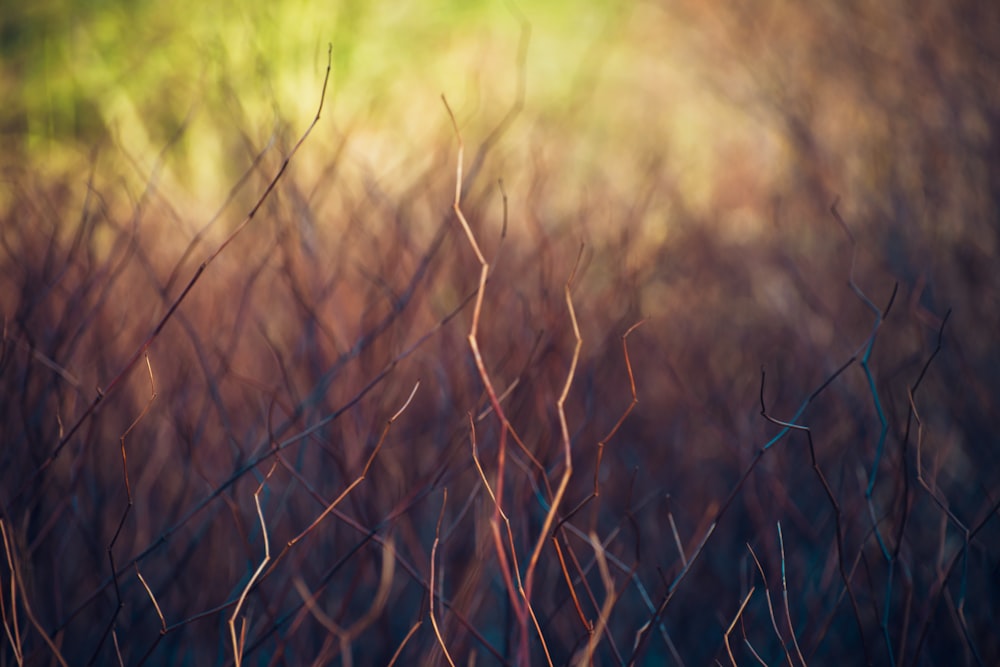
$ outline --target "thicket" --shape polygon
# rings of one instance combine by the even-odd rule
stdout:
[[[607,168],[637,175],[626,183],[597,173],[568,200],[559,173],[575,156],[554,124],[534,126],[536,144],[512,139],[525,117],[522,49],[519,94],[488,131],[443,104],[431,151],[386,180],[345,151],[311,160],[322,170],[296,169],[325,125],[326,79],[315,84],[320,112],[300,136],[280,129],[254,153],[213,219],[193,224],[151,173],[139,194],[117,185],[97,168],[56,182],[20,165],[7,165],[0,242],[0,394],[1,664],[861,664],[995,664],[1000,658],[1000,480],[997,335],[1000,330],[1000,110],[990,7],[950,5],[909,20],[895,50],[871,49],[870,33],[820,12],[808,25],[831,39],[816,48],[834,86],[793,79],[753,90],[754,106],[787,141],[790,178],[765,193],[720,173],[709,207],[687,206],[679,163],[667,152],[608,156]],[[872,122],[837,125],[837,114],[853,105]]]

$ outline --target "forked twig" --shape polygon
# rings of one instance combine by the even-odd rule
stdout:
[[[405,402],[387,421],[377,444],[369,456],[361,473],[350,485],[341,492],[309,526],[292,539],[288,541],[282,555],[290,548],[299,542],[328,516],[359,484],[365,480],[374,461],[381,449],[391,426],[398,419],[411,403],[420,385],[419,380],[414,386]]]
[[[734,667],[738,667],[729,642],[729,637],[743,613],[756,588],[752,586],[744,598],[736,614],[727,629],[724,635],[724,643],[733,666]]]
[[[470,431],[470,440],[474,464],[500,518],[505,525],[513,562],[514,575],[517,579],[516,586],[511,576],[511,568],[508,562],[506,551],[499,533],[497,521],[492,521],[494,544],[501,569],[501,573],[512,604],[517,608],[520,604],[515,591],[523,592],[511,525],[509,519],[497,501],[497,498],[483,468],[479,457],[475,426],[475,422],[471,413],[469,413]]]
[[[124,606],[118,581],[117,571],[113,551],[127,519],[134,505],[134,500],[128,471],[126,447],[126,438],[146,415],[157,395],[154,378],[148,353],[145,357],[150,385],[150,396],[146,404],[140,413],[120,436],[120,447],[124,485],[126,490],[127,498],[126,506],[119,521],[117,528],[107,548],[107,552],[117,605],[114,612],[88,664],[95,664],[108,632],[113,632],[117,618]]]
[[[582,345],[582,339],[573,304],[571,290],[583,253],[583,245],[581,244],[576,263],[564,287],[564,294],[575,338],[574,350],[562,391],[556,403],[558,411],[564,451],[564,467],[563,474],[542,525],[542,528],[527,566],[525,575],[526,595],[530,598],[534,576],[542,548],[555,520],[573,472],[571,441],[565,410],[565,403],[574,379]]]
[[[841,508],[832,489],[820,467],[816,455],[812,432],[809,427],[776,419],[767,413],[764,397],[764,385],[766,374],[762,368],[760,394],[761,414],[763,418],[774,424],[782,427],[784,431],[793,430],[803,432],[806,436],[813,468],[825,492],[834,512],[835,528],[838,557],[838,569],[845,589],[851,602],[853,612],[858,629],[859,636],[866,658],[866,662],[871,662],[865,637],[864,626],[861,616],[860,607],[850,584],[851,577],[846,568]],[[841,367],[835,375],[839,375],[854,359]],[[796,414],[796,420],[804,409],[800,409]],[[832,379],[823,384],[827,386]]]
[[[688,575],[693,565],[697,561],[722,518],[766,452],[793,430],[805,430],[811,443],[811,435],[806,427],[797,426],[792,423],[780,422],[767,416],[765,411],[764,416],[770,421],[782,426],[782,430],[759,448],[716,512],[705,533],[692,552],[687,562],[670,583],[660,602],[648,623],[644,624],[637,636],[631,657],[628,664],[634,666],[648,643],[651,628],[657,625],[660,618],[675,595],[678,588]],[[796,412],[793,420],[798,418],[813,401],[826,389],[857,359],[853,356],[829,376],[805,399]],[[815,462],[814,450],[811,446],[815,470],[820,475],[831,501],[836,505],[836,501],[829,487]],[[855,613],[860,628],[862,627],[860,615],[852,592],[850,597],[854,603]],[[846,584],[848,578],[841,559],[841,572]],[[838,538],[840,533],[839,506],[837,513]],[[763,409],[763,393],[761,399]]]
[[[265,554],[264,558],[247,583],[240,596],[228,623],[229,624],[235,663],[236,667],[240,667],[245,643],[247,626],[245,617],[242,620],[239,640],[237,636],[235,622],[241,611],[246,598],[254,584],[265,568],[271,558],[268,534],[260,502],[260,496],[265,484],[278,465],[276,460],[265,477],[260,483],[254,494],[254,499],[263,537],[265,549]]]
[[[627,340],[629,335],[647,320],[643,319],[629,327],[621,337],[631,394],[631,399],[629,404],[609,431],[597,444],[597,454],[595,463],[593,491],[562,518],[553,530],[553,534],[560,529],[563,524],[569,520],[591,501],[600,495],[599,477],[604,450],[606,445],[617,432],[638,403],[635,379],[628,348]]]
[[[880,617],[880,624],[889,657],[889,663],[895,663],[894,652],[888,626],[891,607],[894,572],[896,562],[881,532],[873,498],[874,491],[888,433],[889,426],[871,369],[870,362],[877,335],[895,300],[899,285],[895,284],[887,306],[880,310],[856,283],[854,275],[857,255],[857,242],[838,210],[839,197],[830,206],[831,213],[847,235],[852,249],[849,277],[849,286],[863,303],[873,312],[875,319],[866,342],[863,347],[864,351],[859,361],[865,376],[880,426],[879,434],[865,495],[874,534],[883,558],[889,567],[882,613]]]
[[[943,348],[945,326],[951,314],[950,308],[942,320],[938,331],[937,342],[914,383],[907,391],[909,410],[906,432],[904,438],[904,451],[909,439],[911,421],[915,421],[917,426],[916,477],[921,486],[941,510],[949,522],[959,530],[962,538],[962,544],[955,552],[948,567],[939,577],[938,589],[935,601],[930,604],[916,645],[914,662],[918,657],[931,624],[934,607],[947,595],[951,596],[946,585],[958,562],[962,561],[963,567],[959,589],[959,600],[956,606],[958,621],[969,649],[978,664],[985,664],[973,640],[964,612],[964,607],[968,584],[968,560],[971,541],[988,522],[1000,513],[1000,502],[995,503],[976,526],[970,527],[953,512],[946,499],[941,497],[937,490],[931,486],[925,477],[922,453],[925,431],[923,421],[917,409],[915,396],[932,362]]]
[[[462,211],[461,206],[463,175],[464,143],[455,117],[444,95],[441,98],[450,117],[459,146],[457,158],[455,196],[452,207],[480,266],[480,276],[475,298],[473,315],[467,340],[471,349],[480,378],[484,385],[494,412],[500,421],[501,425],[498,447],[498,469],[496,479],[494,500],[496,520],[502,513],[506,455],[506,417],[488,372],[483,361],[477,337],[480,316],[485,293],[485,287],[490,268]]]
[[[498,559],[504,570],[504,578],[517,615],[520,632],[519,652],[523,661],[527,661],[528,617],[532,619],[550,663],[549,651],[530,603],[531,583],[539,552],[553,520],[572,470],[571,460],[567,457],[567,467],[559,490],[543,525],[543,529],[527,567],[523,587],[518,574],[518,586],[515,592],[507,561],[506,551],[499,533],[500,520],[506,521],[512,556],[516,560],[512,533],[503,508],[506,461],[506,441],[509,423],[483,359],[478,340],[478,330],[490,267],[462,210],[464,143],[454,114],[444,95],[441,97],[452,124],[458,143],[455,194],[452,208],[480,265],[480,273],[472,320],[467,338],[480,379],[483,383],[493,410],[501,424],[498,445],[496,483],[492,487],[488,484],[494,504],[494,515],[491,526]],[[579,330],[569,302],[578,343],[568,380],[560,404],[567,455],[569,450],[568,433],[562,408],[579,354]],[[572,275],[566,289],[568,298]],[[522,604],[515,599],[518,593],[522,599]],[[481,475],[483,469],[478,465]]]
[[[505,526],[507,539],[511,554],[509,563],[507,558],[505,546],[499,532],[499,522],[494,518],[491,522],[491,532],[508,596],[519,617],[524,613],[524,606],[530,617],[541,640],[548,664],[552,666],[552,660],[538,620],[527,598],[520,572],[512,527],[509,517],[500,507],[495,494],[487,478],[479,457],[476,439],[475,421],[469,412],[470,434],[474,464],[489,495]],[[514,573],[513,579],[510,573],[512,569]]]

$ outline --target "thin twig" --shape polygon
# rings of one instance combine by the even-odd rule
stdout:
[[[599,482],[601,465],[605,446],[617,432],[638,403],[638,399],[635,380],[627,343],[628,336],[646,321],[642,319],[631,326],[621,337],[631,394],[631,401],[610,430],[597,444],[597,454],[595,463],[593,491],[562,518],[553,530],[554,534],[562,525],[569,520],[591,501],[600,496],[600,487]]]
[[[872,662],[865,639],[864,623],[861,617],[860,607],[850,583],[851,576],[846,569],[844,556],[845,552],[841,508],[832,489],[820,467],[816,455],[811,429],[809,427],[775,419],[767,413],[764,397],[764,386],[766,374],[762,368],[761,375],[760,400],[762,417],[768,421],[782,427],[784,431],[796,430],[805,433],[807,440],[813,469],[823,488],[834,512],[835,531],[838,559],[838,568],[843,584],[851,603],[860,639],[867,663]],[[847,363],[838,370],[837,375],[847,368]],[[803,409],[796,413],[796,420]],[[824,386],[830,384],[828,379]]]
[[[275,460],[265,478],[260,483],[254,494],[254,499],[263,537],[265,549],[265,556],[243,589],[235,608],[228,622],[230,631],[236,667],[240,667],[242,662],[243,648],[246,636],[246,618],[242,619],[240,636],[237,640],[235,622],[241,611],[246,598],[257,579],[263,571],[271,558],[268,534],[260,502],[260,496],[265,484],[278,465]]]
[[[605,589],[605,601],[601,608],[598,620],[591,634],[583,654],[575,664],[579,665],[591,665],[597,645],[605,631],[612,610],[617,600],[617,596],[613,580],[608,567],[603,546],[595,533],[591,532],[589,536],[590,541]]]
[[[781,634],[774,612],[774,608],[765,572],[755,552],[748,542],[747,546],[761,576],[765,589],[765,596],[773,629],[785,655],[787,662],[792,665],[792,660],[785,641]]]
[[[452,659],[439,629],[434,610],[434,602],[436,590],[435,583],[435,566],[437,549],[439,544],[440,536],[440,529],[447,501],[447,488],[445,488],[440,512],[436,526],[435,537],[432,547],[430,558],[430,567],[429,584],[431,591],[429,607],[429,614],[435,635],[447,661],[451,667],[455,667],[455,663]]]
[[[88,664],[95,664],[108,633],[113,631],[117,618],[124,606],[118,581],[117,570],[114,557],[114,547],[118,540],[127,519],[134,505],[134,500],[128,470],[126,447],[126,438],[146,415],[157,395],[154,378],[148,353],[145,357],[150,385],[150,397],[140,413],[120,436],[120,449],[124,484],[127,496],[126,504],[116,530],[106,550],[117,603],[115,610],[107,625],[105,632],[95,649]]]
[[[729,642],[729,637],[736,624],[741,617],[747,605],[755,591],[755,587],[751,587],[742,602],[736,614],[727,629],[724,635],[724,643],[733,666],[734,667],[738,667]]]
[[[387,667],[392,667],[397,661],[406,645],[420,627],[422,624],[422,620],[417,620],[408,632],[393,655]]]
[[[19,626],[17,607],[17,579],[15,575],[15,560],[12,545],[8,537],[4,519],[0,517],[0,534],[2,538],[6,560],[11,576],[9,585],[10,591],[10,619],[7,615],[7,604],[4,598],[2,589],[0,589],[0,610],[5,631],[13,651],[15,659],[18,665],[23,665],[24,659],[21,632]]]
[[[698,543],[687,562],[669,585],[649,623],[645,624],[637,637],[629,663],[630,667],[636,663],[647,645],[650,635],[649,630],[656,625],[674,596],[681,583],[685,580],[693,565],[700,556],[722,517],[727,511],[751,474],[769,449],[793,430],[804,430],[809,433],[808,429],[789,423],[773,421],[783,427],[781,431],[758,449],[740,477],[718,509],[700,541]],[[796,412],[793,420],[798,418],[812,402],[842,374],[857,359],[853,356],[829,376],[805,399]],[[860,614],[856,611],[859,627],[861,626]],[[841,571],[846,583],[847,577],[842,566]],[[827,486],[828,492],[834,503],[832,493]],[[761,397],[763,406],[763,393]]]
[[[798,658],[803,667],[806,667],[806,662],[799,647],[794,627],[792,623],[789,604],[786,574],[786,567],[785,552],[782,532],[780,522],[777,522],[777,528],[781,559],[781,574],[783,598],[785,615],[793,645],[795,647]]]

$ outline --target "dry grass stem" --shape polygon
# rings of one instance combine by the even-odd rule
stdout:
[[[435,580],[435,567],[437,550],[440,539],[440,529],[447,501],[447,488],[445,488],[443,494],[443,498],[435,532],[435,538],[432,547],[430,557],[430,566],[429,583],[430,593],[429,614],[436,638],[441,649],[448,663],[451,667],[455,667],[455,664],[451,657],[438,625],[435,613],[434,599],[438,595]]]
[[[20,647],[24,641],[16,623],[16,609],[18,593],[20,597],[20,602],[31,624],[47,646],[53,657],[62,667],[67,667],[67,663],[58,647],[36,617],[27,596],[27,592],[20,565],[20,560],[15,551],[11,537],[8,533],[5,521],[0,517],[0,537],[3,541],[5,551],[6,561],[10,571],[10,581],[9,588],[11,596],[9,603],[11,610],[11,625],[8,630],[6,615],[4,618],[5,628],[9,634],[13,636],[12,644]],[[19,654],[23,656],[23,650],[19,648]],[[4,604],[0,608],[5,608]]]
[[[751,587],[744,598],[736,614],[727,628],[724,634],[724,643],[731,662],[733,667],[737,667],[737,663],[734,656],[729,642],[729,638],[736,624],[741,618],[746,607],[755,591],[755,587]]]
[[[803,667],[806,667],[806,662],[799,646],[794,626],[791,619],[786,572],[786,564],[784,543],[780,521],[777,524],[777,531],[779,543],[781,560],[781,570],[782,592],[784,607],[785,617],[792,643],[795,649],[799,661]]]

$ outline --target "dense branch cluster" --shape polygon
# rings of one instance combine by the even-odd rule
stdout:
[[[903,236],[862,205],[845,214],[822,169],[803,174],[778,195],[770,228],[747,239],[675,201],[668,240],[650,246],[641,232],[677,194],[668,160],[654,160],[632,195],[594,186],[605,204],[582,201],[569,224],[544,219],[547,197],[560,190],[544,161],[523,165],[495,155],[524,110],[528,26],[522,18],[517,94],[465,167],[467,121],[445,101],[431,159],[406,182],[383,183],[339,154],[318,177],[294,169],[322,124],[329,66],[312,123],[282,153],[269,143],[249,164],[218,218],[177,244],[162,235],[178,214],[153,175],[135,201],[91,178],[56,186],[17,174],[0,221],[0,497],[1,664],[709,664],[993,664],[999,659],[1000,465],[995,454],[1000,383],[992,337],[999,286],[976,267],[974,247],[998,246],[996,220],[970,219],[946,233],[916,222]],[[796,159],[824,161],[792,105],[781,108]],[[253,202],[245,215],[212,240],[242,196]],[[987,99],[982,113],[1000,137],[1000,115]],[[893,195],[918,206],[902,177]],[[1000,172],[994,153],[985,180]],[[508,168],[525,187],[509,188]]]

